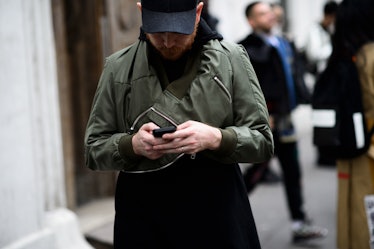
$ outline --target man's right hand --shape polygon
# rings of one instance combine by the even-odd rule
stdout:
[[[135,135],[133,136],[132,141],[133,151],[134,149],[135,154],[146,157],[152,160],[158,159],[159,158],[166,153],[162,151],[153,149],[156,144],[157,145],[165,144],[171,142],[171,140],[168,140],[154,137],[153,132],[154,128],[155,129],[161,128],[155,124],[150,122],[143,125],[141,127]]]

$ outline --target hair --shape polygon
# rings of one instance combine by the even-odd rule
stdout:
[[[330,1],[325,3],[323,11],[325,15],[331,15],[336,14],[338,7],[338,6],[337,2],[333,1]]]
[[[374,30],[373,26],[374,20],[374,0],[343,0],[339,5],[336,17],[335,30],[332,38],[333,50],[332,54],[330,58],[330,62],[344,58],[349,58],[355,55],[360,48],[365,44],[374,40]]]
[[[277,7],[278,6],[283,8],[283,5],[281,3],[275,2],[270,3],[270,6],[273,7]]]
[[[252,11],[254,6],[262,2],[260,1],[256,1],[251,3],[246,7],[245,12],[245,16],[248,18],[251,14],[252,16]]]

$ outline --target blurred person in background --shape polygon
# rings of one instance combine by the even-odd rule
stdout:
[[[323,9],[323,18],[318,22],[313,24],[308,31],[305,46],[305,51],[308,62],[314,67],[314,73],[317,75],[325,69],[327,61],[331,54],[332,50],[331,35],[333,34],[334,30],[335,19],[338,6],[337,2],[333,1],[329,1],[324,4]]]
[[[263,2],[257,1],[248,5],[245,12],[249,24],[252,28],[253,32],[240,42],[247,50],[265,96],[266,101],[270,116],[270,122],[274,138],[275,154],[280,163],[287,202],[291,219],[292,239],[293,243],[301,243],[325,237],[327,233],[327,229],[312,225],[304,210],[304,203],[302,189],[302,183],[301,168],[299,162],[297,144],[297,139],[291,118],[291,113],[300,101],[296,92],[298,78],[295,74],[297,71],[293,62],[295,62],[295,49],[289,41],[283,37],[273,33],[273,29],[276,24],[275,16],[270,4]],[[253,176],[256,176],[263,169],[268,167],[268,162],[261,164],[254,164],[244,171],[243,176],[249,191],[253,190]],[[257,168],[261,170],[252,170]]]
[[[318,76],[326,67],[327,62],[330,56],[332,51],[332,47],[331,36],[333,34],[336,14],[338,5],[335,1],[329,1],[324,4],[323,10],[323,17],[321,21],[313,24],[308,33],[305,46],[305,53],[308,72],[312,74],[313,82]],[[323,146],[317,146],[317,164],[321,166],[335,166],[336,162],[336,158],[332,154],[328,148]]]
[[[191,249],[195,248],[214,249],[222,248],[253,249],[261,248],[250,204],[238,162],[259,162],[267,160],[273,155],[273,143],[265,100],[256,76],[245,49],[237,44],[225,41],[220,34],[212,30],[201,16],[204,4],[197,0],[142,0],[137,4],[142,14],[142,25],[138,41],[108,57],[98,85],[87,126],[85,138],[86,165],[93,170],[119,170],[116,187],[115,202],[114,248],[123,249]],[[159,136],[155,132],[159,128],[171,127],[170,132]]]
[[[271,7],[274,13],[275,19],[275,23],[276,23],[273,28],[273,31],[272,31],[274,35],[278,35],[283,36],[284,34],[285,25],[286,23],[284,9],[280,3],[271,3]]]
[[[374,22],[374,0],[343,0],[339,5],[336,19],[335,32],[333,36],[333,51],[328,63],[335,64],[343,60],[353,60],[357,66],[362,95],[363,108],[368,130],[372,128],[374,124],[374,30],[373,26]],[[370,249],[370,243],[373,239],[374,234],[369,232],[367,216],[364,203],[365,196],[374,194],[373,185],[374,159],[374,139],[372,136],[371,145],[367,153],[352,159],[341,160],[337,160],[338,182],[337,231],[337,245],[339,249]]]

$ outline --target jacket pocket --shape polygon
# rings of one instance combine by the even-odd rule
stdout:
[[[223,83],[218,76],[214,76],[213,79],[218,85],[222,91],[224,91],[225,94],[228,98],[230,103],[232,103],[232,99],[231,95],[229,91]]]

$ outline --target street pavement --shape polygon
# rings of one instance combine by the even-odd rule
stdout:
[[[302,172],[303,176],[302,180],[305,206],[304,208],[315,225],[321,226],[327,228],[329,232],[326,238],[321,240],[302,245],[295,246],[291,242],[291,224],[286,203],[285,195],[282,183],[270,184],[259,184],[249,197],[261,244],[263,249],[301,249],[305,248],[336,249],[336,217],[337,185],[336,170],[334,166],[320,166],[316,165],[316,152],[312,142],[311,107],[307,105],[301,105],[293,112],[293,118],[295,126],[299,139],[299,157],[302,168]],[[281,174],[280,168],[278,162],[275,157],[270,164],[273,170]],[[243,165],[241,167],[243,171],[248,165]]]

